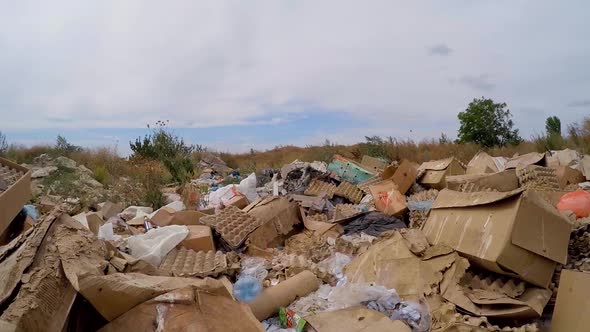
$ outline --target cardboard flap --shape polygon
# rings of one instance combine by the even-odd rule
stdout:
[[[559,263],[563,264],[567,264],[567,251],[569,243],[569,235],[572,227],[568,220],[559,214],[556,209],[543,199],[540,194],[533,191],[527,191],[523,194],[523,198],[512,233],[511,242],[516,245]]]
[[[508,160],[505,166],[505,169],[517,168],[518,167],[525,167],[529,165],[537,164],[546,157],[543,153],[532,152],[527,154],[512,158]]]
[[[433,170],[437,171],[444,170],[449,166],[454,159],[454,157],[450,157],[450,158],[426,162],[422,163],[419,168],[418,170],[421,171],[429,170]]]
[[[519,189],[508,192],[480,192],[466,193],[454,191],[447,189],[442,190],[439,194],[432,207],[432,209],[462,207],[479,206],[493,203],[518,195],[523,192],[523,189]]]

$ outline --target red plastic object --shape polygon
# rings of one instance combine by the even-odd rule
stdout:
[[[579,218],[584,218],[590,216],[590,193],[583,190],[577,190],[577,191],[565,194],[561,198],[556,208],[560,211],[573,211],[575,215]]]

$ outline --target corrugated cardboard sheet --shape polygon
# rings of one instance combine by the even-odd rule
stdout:
[[[364,307],[352,307],[349,308],[321,313],[304,317],[307,322],[318,332],[407,332],[411,332],[411,328],[401,321],[393,321],[388,317],[381,313]]]
[[[274,247],[282,245],[286,236],[292,232],[294,227],[302,222],[299,216],[299,207],[297,203],[284,197],[269,197],[264,199],[260,199],[244,209],[248,214],[253,216],[261,222],[261,226],[249,235],[249,243],[261,248]]]
[[[10,169],[6,176],[10,176],[11,179],[5,178],[4,180],[7,186],[6,190],[0,190],[0,236],[6,230],[16,215],[20,212],[22,208],[32,197],[31,189],[31,170],[5,159],[0,158],[0,167]],[[16,178],[12,179],[15,174]]]
[[[514,169],[513,169],[491,174],[469,174],[453,176],[447,176],[446,179],[447,188],[453,190],[458,191],[461,186],[467,184],[472,184],[480,188],[485,188],[495,190],[502,192],[506,192],[518,189],[519,185],[518,177],[516,175],[516,170]]]
[[[543,166],[545,156],[546,155],[542,153],[533,152],[526,154],[520,156],[514,157],[508,160],[505,166],[505,169],[520,168],[535,164]]]
[[[584,332],[588,331],[590,324],[590,273],[570,270],[562,270],[559,285],[556,303],[551,324],[551,332]]]

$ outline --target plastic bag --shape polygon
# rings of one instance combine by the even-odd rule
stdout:
[[[565,194],[561,198],[556,208],[560,211],[572,211],[579,218],[584,218],[590,216],[590,193],[583,190],[577,190],[577,191]]]
[[[241,260],[241,270],[234,287],[233,294],[236,299],[243,302],[250,302],[256,299],[262,290],[262,281],[268,276],[268,272],[265,267],[266,265],[266,260],[259,257],[247,257]]]
[[[143,260],[157,267],[159,266],[163,258],[174,248],[187,237],[189,232],[187,227],[182,225],[172,225],[151,229],[145,234],[132,236],[127,239],[127,244],[133,257]]]
[[[122,240],[122,238],[120,235],[114,234],[114,231],[113,224],[108,222],[99,227],[99,230],[97,236],[100,239],[108,241],[113,241],[118,242]]]
[[[268,272],[266,268],[267,261],[263,258],[259,257],[245,257],[240,261],[241,268],[240,273],[238,277],[251,276],[255,278],[261,282],[268,276]]]
[[[249,176],[242,180],[238,186],[238,188],[239,192],[245,196],[251,202],[252,202],[259,198],[259,196],[256,190],[257,184],[256,176],[255,173],[251,173]]]
[[[28,216],[36,222],[39,216],[39,214],[36,207],[33,205],[25,205],[23,208],[23,209],[27,215]]]
[[[343,270],[346,265],[350,263],[352,259],[348,256],[337,251],[334,255],[318,263],[318,268],[324,268],[339,281],[344,280],[344,275]]]

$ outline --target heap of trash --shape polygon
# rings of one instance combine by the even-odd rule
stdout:
[[[417,164],[408,160],[390,162],[365,155],[360,163],[335,154],[331,163],[295,161],[278,169],[244,175],[226,166],[219,158],[209,154],[201,163],[203,173],[185,185],[167,189],[169,204],[158,209],[106,201],[92,210],[71,215],[66,202],[26,205],[32,197],[31,178],[41,178],[55,171],[52,165],[31,169],[0,158],[0,331],[351,331],[588,331],[590,316],[585,315],[590,289],[590,158],[570,149],[502,158],[480,152],[466,165],[454,157]],[[86,180],[86,185],[99,186]]]

